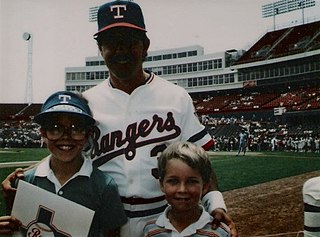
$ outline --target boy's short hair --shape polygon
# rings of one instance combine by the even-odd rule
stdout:
[[[166,166],[169,160],[174,159],[178,159],[182,161],[192,168],[198,170],[204,182],[205,183],[209,182],[211,177],[212,171],[211,163],[209,159],[206,151],[201,147],[189,142],[175,142],[168,146],[161,155],[158,160],[158,171],[160,181],[163,180],[166,173]]]

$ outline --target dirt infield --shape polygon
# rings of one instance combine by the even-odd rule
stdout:
[[[228,208],[228,212],[236,223],[239,234],[240,237],[273,235],[278,236],[290,237],[295,236],[303,236],[302,233],[298,235],[296,233],[303,230],[303,211],[302,188],[304,182],[311,177],[320,176],[320,171],[313,172],[282,179],[262,184],[224,192],[223,194]]]

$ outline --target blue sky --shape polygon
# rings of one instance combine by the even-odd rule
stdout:
[[[89,22],[88,12],[90,7],[100,5],[107,1],[95,0],[0,0],[0,103],[24,103],[26,96],[27,61],[28,43],[21,38],[24,32],[32,33],[33,41],[32,70],[33,92],[33,102],[38,103],[42,102],[53,92],[64,89],[64,73],[65,67],[84,66],[86,56],[94,56],[98,54],[96,44],[92,37],[96,30],[96,23]],[[262,18],[261,9],[262,5],[273,2],[265,0],[134,0],[142,7],[149,36],[151,43],[150,50],[155,50],[186,46],[198,44],[204,47],[205,53],[221,52],[230,49],[247,49],[265,33],[273,28],[273,17]],[[297,11],[277,16],[275,20],[277,27],[281,27],[302,23],[302,11]],[[320,0],[316,0],[316,7],[304,9],[305,22],[314,21],[320,11]]]

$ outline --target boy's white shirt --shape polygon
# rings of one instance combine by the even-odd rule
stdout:
[[[209,215],[209,213],[205,211],[202,205],[200,205],[201,210],[202,208],[202,213],[199,219],[194,223],[193,223],[186,228],[181,232],[179,233],[175,228],[170,222],[166,215],[171,208],[170,204],[165,210],[158,218],[156,221],[156,224],[167,229],[172,230],[172,232],[171,236],[174,237],[182,237],[191,235],[196,233],[197,230],[203,228],[205,225],[213,220],[213,217]]]
[[[47,177],[55,186],[56,194],[62,187],[62,186],[56,177],[54,173],[50,167],[50,163],[51,155],[48,155],[45,160],[38,165],[35,172],[35,176],[42,177]],[[93,169],[92,163],[90,159],[88,159],[84,158],[84,161],[79,171],[74,174],[64,185],[65,185],[71,180],[78,176],[85,176],[90,177],[91,174]]]

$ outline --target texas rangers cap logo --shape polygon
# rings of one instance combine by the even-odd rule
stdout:
[[[95,122],[90,109],[88,105],[84,99],[79,95],[75,93],[68,91],[58,91],[50,96],[44,103],[41,109],[41,112],[34,117],[34,121],[42,125],[46,123],[50,120],[50,116],[54,114],[61,113],[71,113],[75,115],[81,116],[89,124],[94,124]]]
[[[113,5],[115,6],[110,6],[110,11],[112,12],[116,11],[116,14],[114,15],[114,19],[123,18],[124,18],[124,15],[122,15],[122,10],[125,11],[127,10],[126,5]]]
[[[69,95],[64,94],[60,94],[59,96],[58,94],[58,97],[61,101],[61,103],[70,103],[67,101],[71,100],[71,96]]]
[[[145,26],[143,14],[141,9],[139,5],[133,2],[129,1],[112,1],[114,2],[107,3],[99,7],[98,14],[98,32],[93,36],[96,38],[102,33],[107,30],[116,27],[127,27],[146,32],[146,28]]]

